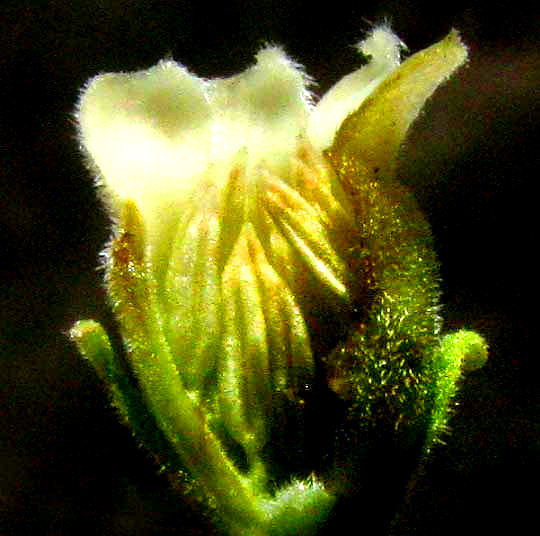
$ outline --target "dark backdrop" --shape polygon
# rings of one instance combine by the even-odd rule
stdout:
[[[533,188],[538,179],[538,47],[539,9],[534,2],[423,2],[395,1],[315,4],[255,0],[212,3],[110,0],[2,2],[0,22],[0,535],[66,535],[82,533],[100,535],[208,534],[208,529],[194,508],[180,506],[144,451],[118,422],[92,370],[68,342],[64,333],[78,318],[95,318],[110,324],[97,265],[98,255],[108,236],[108,222],[78,153],[72,114],[80,86],[97,72],[142,69],[169,54],[203,77],[226,76],[244,69],[265,40],[279,43],[318,80],[320,94],[358,63],[351,47],[373,23],[388,20],[413,52],[441,38],[454,25],[470,47],[470,64],[432,99],[414,128],[404,150],[400,174],[414,189],[432,224],[442,266],[444,314],[448,328],[471,327],[483,333],[491,345],[490,363],[467,379],[451,425],[453,432],[413,482],[395,534],[442,534],[478,530],[484,533],[504,521],[513,523],[513,534],[525,533],[536,512],[540,446],[538,351],[533,344],[538,299],[533,293],[538,208]],[[351,532],[369,534],[369,514],[358,505],[357,524]]]

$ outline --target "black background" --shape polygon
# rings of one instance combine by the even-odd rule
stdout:
[[[529,532],[538,505],[537,483],[540,476],[540,408],[538,350],[533,344],[538,298],[535,292],[538,197],[533,191],[538,175],[539,9],[534,2],[412,2],[396,1],[310,4],[302,2],[240,1],[219,3],[105,0],[81,2],[3,2],[0,15],[0,535],[65,535],[82,533],[99,535],[208,534],[209,530],[194,507],[179,505],[144,451],[117,420],[92,370],[65,338],[65,332],[78,318],[94,318],[110,324],[96,259],[108,236],[108,221],[79,155],[72,114],[80,86],[95,73],[146,68],[169,54],[202,77],[227,76],[244,70],[264,41],[280,43],[319,83],[319,94],[359,64],[352,47],[372,24],[388,20],[413,53],[441,38],[452,26],[459,29],[470,49],[470,63],[431,99],[404,147],[400,176],[413,187],[431,222],[442,266],[444,315],[448,330],[468,326],[484,334],[492,348],[489,364],[466,379],[445,447],[439,448],[413,484],[395,534],[443,534],[478,530],[484,533],[508,521],[514,534]],[[370,516],[357,504],[355,533],[369,534]]]

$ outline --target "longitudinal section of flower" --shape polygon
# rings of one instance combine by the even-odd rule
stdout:
[[[225,424],[228,433],[250,454],[260,450],[268,438],[268,424],[280,396],[294,397],[313,380],[318,352],[346,331],[353,310],[354,292],[363,276],[353,266],[351,252],[358,243],[358,233],[353,212],[333,172],[322,156],[317,154],[306,140],[299,138],[296,152],[282,172],[262,164],[252,167],[257,177],[247,176],[241,153],[229,172],[227,181],[220,188],[210,181],[200,190],[205,194],[192,197],[191,209],[182,215],[178,224],[166,275],[159,283],[168,342],[187,390],[214,412],[214,417]]]
[[[180,64],[167,60],[143,72],[97,75],[84,90],[78,109],[81,141],[116,224],[114,238],[106,256],[110,299],[121,324],[128,354],[147,402],[170,442],[177,444],[181,457],[194,458],[183,449],[195,422],[200,433],[192,442],[200,446],[208,425],[223,445],[240,444],[252,468],[269,438],[269,429],[287,404],[301,404],[302,392],[321,372],[337,395],[357,400],[357,418],[369,414],[379,398],[380,386],[388,386],[399,423],[407,420],[400,408],[410,398],[412,420],[424,410],[413,401],[425,394],[417,373],[437,342],[440,326],[437,310],[438,284],[429,229],[410,196],[394,181],[398,150],[409,127],[428,97],[467,57],[456,32],[399,65],[401,41],[386,28],[378,28],[357,47],[371,59],[367,65],[342,79],[316,104],[310,93],[311,78],[277,46],[267,46],[256,55],[256,63],[240,74],[229,78],[209,80],[197,77]],[[207,456],[224,468],[220,446],[212,441]],[[236,478],[228,469],[219,482]],[[211,472],[203,478],[208,485],[215,479]],[[174,397],[183,401],[170,411]],[[186,419],[175,419],[177,409]],[[189,465],[196,473],[199,463]]]

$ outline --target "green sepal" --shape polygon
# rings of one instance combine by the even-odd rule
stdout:
[[[445,335],[441,340],[440,345],[435,352],[432,361],[428,366],[428,375],[430,379],[429,394],[431,408],[431,414],[425,447],[427,453],[435,442],[440,441],[441,435],[446,432],[448,421],[452,413],[452,404],[456,397],[459,386],[459,382],[463,375],[484,365],[488,356],[488,346],[483,337],[473,331],[461,330],[457,332]]]
[[[125,363],[114,352],[110,340],[102,326],[94,320],[82,320],[75,323],[69,333],[70,337],[76,344],[80,352],[93,366],[98,376],[108,389],[113,407],[119,412],[121,420],[130,427],[134,435],[148,450],[154,454],[161,470],[166,470],[172,480],[185,479],[182,462],[179,456],[171,447],[151,414],[149,413],[135,379]]]
[[[298,480],[293,481],[278,491],[273,499],[261,501],[261,507],[269,520],[267,532],[267,536],[315,536],[327,519],[331,510],[335,504],[336,497],[329,492],[311,475],[307,480],[302,481]]]
[[[440,338],[441,320],[438,313],[439,284],[438,263],[434,253],[429,225],[419,210],[413,196],[395,178],[397,156],[408,130],[428,98],[466,60],[467,50],[453,30],[445,39],[409,58],[391,75],[342,123],[325,155],[351,199],[362,239],[356,248],[357,261],[365,268],[365,288],[357,298],[359,322],[351,330],[349,338],[325,359],[330,387],[346,400],[349,408],[349,437],[345,444],[355,442],[366,452],[379,448],[381,436],[416,447],[427,437],[428,445],[442,428],[455,387],[464,359],[456,356],[468,353],[462,348],[448,352],[456,346],[454,339]],[[466,361],[472,363],[482,352],[476,349]]]
[[[352,161],[361,161],[370,174],[386,177],[394,175],[398,152],[410,126],[420,112],[426,101],[441,84],[460,66],[467,60],[467,50],[461,41],[457,32],[453,29],[444,39],[413,55],[401,64],[391,75],[380,84],[358,109],[347,117],[340,127],[328,152],[334,165],[338,169],[345,167]]]
[[[78,349],[82,356],[91,362],[101,380],[106,382],[109,377],[109,372],[113,367],[114,353],[109,338],[101,325],[97,322],[93,320],[80,320],[75,323],[69,332],[69,336],[76,344]]]

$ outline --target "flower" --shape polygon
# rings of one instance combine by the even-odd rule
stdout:
[[[400,65],[401,42],[386,26],[374,29],[357,47],[370,62],[344,78],[315,104],[310,77],[277,46],[267,46],[256,55],[256,63],[241,74],[225,79],[203,80],[170,59],[137,73],[98,75],[85,87],[77,110],[81,142],[115,221],[115,233],[106,254],[107,285],[144,399],[170,444],[223,508],[223,517],[232,519],[234,510],[265,486],[264,449],[272,440],[272,425],[290,405],[302,408],[304,394],[324,371],[331,389],[347,399],[351,391],[367,412],[375,396],[369,385],[385,385],[389,364],[397,386],[387,395],[395,414],[395,429],[412,417],[401,408],[404,398],[420,396],[422,382],[415,377],[419,355],[429,354],[437,344],[440,327],[436,264],[429,246],[429,229],[408,194],[394,181],[396,154],[412,122],[431,93],[467,58],[456,32]],[[241,495],[236,471],[223,457],[223,449],[232,459],[231,440],[244,452],[250,484]],[[137,412],[129,410],[132,390],[119,386],[115,392],[116,404],[129,419],[137,419]],[[119,385],[118,366],[95,365],[113,384]],[[73,337],[86,340],[81,349],[92,355],[83,327]],[[110,355],[105,343],[95,343],[97,356]],[[291,497],[304,490],[302,483],[279,497]],[[323,488],[314,482],[312,496],[319,497]],[[354,354],[356,365],[345,365],[345,356]],[[346,342],[354,331],[355,347]]]

